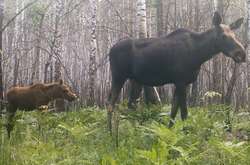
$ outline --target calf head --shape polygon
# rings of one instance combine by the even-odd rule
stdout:
[[[59,83],[55,83],[53,86],[53,89],[50,90],[53,90],[54,96],[56,96],[58,98],[65,99],[69,101],[73,101],[77,99],[77,95],[71,91],[69,87],[65,84],[64,84],[62,80],[60,80]]]
[[[229,25],[221,24],[222,20],[222,19],[219,13],[217,12],[215,12],[213,19],[213,25],[215,26],[214,31],[215,29],[216,41],[216,47],[227,56],[232,58],[235,62],[239,63],[247,61],[246,60],[246,52],[243,46],[240,42],[236,37],[235,33],[232,31],[239,28],[243,22],[243,18],[241,18],[236,21],[228,26]]]

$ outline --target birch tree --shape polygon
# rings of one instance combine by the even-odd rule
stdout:
[[[97,3],[99,3],[95,0],[90,0],[90,12],[91,16],[90,23],[90,30],[91,37],[90,44],[89,63],[89,73],[88,92],[88,97],[87,104],[90,105],[94,105],[95,101],[95,90],[96,72],[96,64],[97,46],[96,32],[97,16]]]
[[[41,3],[40,6],[37,6],[35,11],[34,11],[37,16],[36,17],[37,19],[33,26],[35,26],[35,31],[37,31],[36,35],[35,44],[35,48],[34,53],[35,59],[32,66],[31,80],[32,84],[33,82],[37,82],[39,81],[40,65],[40,60],[41,46],[43,31],[43,26],[45,14],[45,9],[42,8],[43,6]]]
[[[139,38],[147,38],[147,28],[146,13],[146,0],[137,0],[137,10],[138,26],[138,34]]]
[[[55,61],[55,71],[54,80],[57,82],[59,82],[62,77],[62,61],[61,63],[62,55],[61,57],[62,51],[62,35],[59,30],[59,28],[61,25],[61,21],[63,14],[63,9],[64,5],[62,0],[57,0],[56,7],[55,25],[54,34],[54,40],[53,38],[54,48],[51,50],[54,52],[52,52],[55,56],[56,60]],[[55,101],[55,105],[56,111],[64,111],[65,109],[65,104],[63,99],[59,99]]]
[[[164,20],[163,15],[163,0],[158,0],[157,3],[157,19],[156,17],[157,21],[157,31],[158,37],[162,36],[163,34],[163,30],[164,26],[163,28],[164,23],[163,18]]]

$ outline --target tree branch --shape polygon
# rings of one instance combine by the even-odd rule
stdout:
[[[26,9],[34,4],[38,1],[40,0],[35,0],[29,3],[23,8],[18,12],[17,12],[15,16],[14,16],[5,24],[1,30],[2,33],[16,18],[17,17]]]

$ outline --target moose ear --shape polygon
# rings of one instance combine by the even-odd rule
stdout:
[[[217,10],[214,14],[213,21],[213,25],[215,26],[219,26],[221,24],[222,20],[222,19],[218,11]]]
[[[234,22],[230,24],[230,28],[233,30],[235,30],[239,28],[243,22],[244,20],[243,16],[242,18],[240,18]]]
[[[59,81],[60,86],[61,85],[63,84],[63,80],[61,78]]]

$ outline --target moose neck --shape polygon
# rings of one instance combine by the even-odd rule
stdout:
[[[217,41],[216,37],[217,37],[215,32],[214,29],[213,29],[208,30],[208,31],[197,34],[195,34],[196,47],[195,47],[194,51],[195,61],[194,59],[195,64],[192,66],[195,66],[200,67],[201,65],[202,64],[210,59],[215,55],[221,52],[220,51],[218,47],[217,45],[216,47]]]

